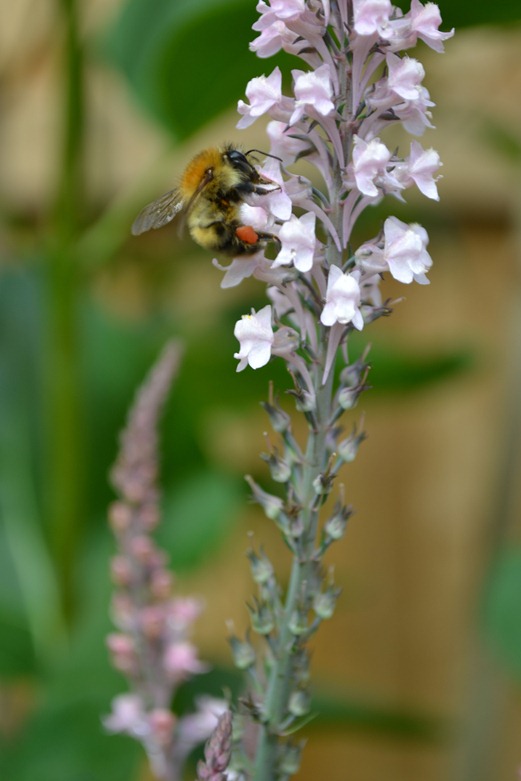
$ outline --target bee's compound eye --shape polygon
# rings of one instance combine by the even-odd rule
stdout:
[[[249,173],[252,171],[252,167],[244,154],[238,150],[234,149],[230,149],[225,153],[233,167],[244,172]]]

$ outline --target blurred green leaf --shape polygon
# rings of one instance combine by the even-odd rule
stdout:
[[[471,370],[474,364],[474,354],[470,348],[461,348],[431,351],[419,353],[405,345],[401,346],[395,342],[374,341],[367,358],[372,367],[367,380],[376,393],[411,393],[458,376]],[[363,352],[365,345],[363,338],[353,333],[351,358]]]
[[[136,776],[135,770],[143,755],[142,749],[131,738],[109,735],[104,731],[101,721],[103,715],[109,712],[112,697],[127,687],[122,678],[111,668],[105,643],[105,636],[111,628],[108,612],[110,591],[109,559],[112,543],[109,533],[93,533],[83,552],[83,560],[78,563],[79,609],[70,644],[56,654],[45,675],[41,674],[33,713],[11,742],[4,744],[0,764],[0,779],[21,781],[129,781]]]
[[[485,594],[483,620],[485,630],[493,646],[506,666],[517,679],[521,682],[521,547],[505,548],[500,554],[493,567]]]
[[[173,569],[182,572],[200,565],[203,561],[213,554],[226,539],[234,527],[239,512],[243,504],[244,492],[241,480],[214,471],[206,470],[187,477],[181,485],[168,491],[165,497],[165,518],[158,536],[162,544],[170,551]]]
[[[281,54],[264,66],[248,48],[249,43],[257,34],[250,29],[257,17],[255,3],[249,0],[161,0],[129,0],[109,31],[104,47],[107,57],[123,71],[139,101],[176,139],[184,139],[243,97],[248,80],[265,72],[271,72],[277,63],[293,61],[289,55]]]

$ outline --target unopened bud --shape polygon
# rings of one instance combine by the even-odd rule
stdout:
[[[269,465],[271,477],[276,482],[285,483],[291,478],[291,468],[285,460],[281,458],[275,453],[269,455],[265,454],[261,456]]]
[[[351,508],[339,504],[335,507],[335,511],[333,514],[326,522],[324,526],[324,533],[325,537],[335,541],[341,539],[344,535],[348,520],[351,514]]]
[[[255,606],[250,608],[250,615],[252,627],[255,632],[261,635],[265,636],[271,633],[274,628],[274,620],[272,612],[269,606],[264,602],[256,602]]]
[[[261,404],[269,416],[271,425],[274,430],[279,433],[284,433],[289,429],[291,421],[290,416],[279,407],[278,406],[274,406],[266,402],[266,403]]]
[[[233,636],[229,638],[229,640],[235,665],[238,669],[243,670],[247,669],[255,663],[256,657],[254,647],[247,641],[240,641],[237,637]]]
[[[316,594],[313,601],[313,608],[317,616],[324,620],[330,619],[333,615],[337,599],[340,592],[339,590],[331,587],[324,592]]]
[[[296,717],[301,717],[309,713],[310,709],[311,699],[308,691],[301,689],[299,689],[292,692],[289,699],[288,708],[291,714]]]
[[[340,456],[345,463],[351,463],[356,457],[360,444],[366,437],[364,433],[357,435],[353,433],[353,434],[341,441],[338,445],[337,449]]]
[[[308,629],[308,622],[307,613],[299,610],[295,610],[292,614],[290,618],[288,626],[290,630],[293,635],[298,637],[305,633]]]
[[[302,750],[301,746],[287,742],[282,749],[283,753],[278,764],[279,773],[283,776],[292,776],[299,770]]]
[[[265,554],[261,552],[259,557],[253,550],[248,553],[253,579],[257,584],[262,585],[268,582],[273,576],[273,566]]]
[[[267,517],[272,520],[276,520],[281,514],[283,510],[283,502],[281,498],[267,493],[262,489],[258,485],[250,476],[246,476],[246,479],[252,490],[254,499],[261,505]]]

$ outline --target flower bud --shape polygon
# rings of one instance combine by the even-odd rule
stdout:
[[[333,514],[326,522],[324,526],[324,535],[327,541],[336,541],[342,538],[345,532],[347,522],[352,512],[351,508],[338,504],[337,505]]]
[[[269,494],[262,489],[258,485],[250,476],[246,476],[246,479],[252,490],[254,499],[261,505],[267,517],[271,520],[277,520],[282,513],[283,509],[283,501],[279,497]]]
[[[296,717],[301,717],[309,713],[310,709],[311,699],[308,691],[301,689],[297,689],[291,693],[288,705],[289,712]]]
[[[233,636],[229,638],[229,641],[234,661],[237,668],[241,670],[245,670],[254,665],[256,658],[255,650],[251,644],[247,641],[240,641],[237,637]]]
[[[268,463],[272,479],[276,482],[287,483],[291,476],[291,468],[287,462],[274,453],[269,455],[263,454],[261,457]]]
[[[249,557],[253,580],[259,585],[266,584],[273,576],[273,566],[265,554],[261,552],[260,557],[253,551],[249,551],[247,555]]]
[[[270,607],[264,602],[256,602],[255,606],[249,606],[251,623],[254,631],[258,634],[265,636],[270,634],[274,628],[274,618]]]
[[[302,750],[301,746],[291,743],[286,743],[282,750],[283,753],[278,764],[278,769],[281,776],[292,776],[299,770]]]
[[[331,587],[324,592],[316,594],[313,601],[313,609],[318,617],[324,620],[330,619],[333,615],[337,599],[341,590]]]
[[[305,633],[308,629],[308,622],[307,611],[295,610],[292,614],[290,618],[288,626],[291,632],[294,636],[298,637]]]
[[[363,432],[358,435],[354,433],[340,442],[337,447],[338,453],[345,463],[350,463],[355,459],[361,442],[367,437]]]
[[[272,428],[278,433],[285,433],[290,427],[291,421],[290,416],[279,407],[278,406],[274,406],[266,402],[266,403],[261,404],[269,416]]]

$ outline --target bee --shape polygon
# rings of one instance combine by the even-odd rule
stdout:
[[[275,235],[257,231],[251,226],[243,224],[240,218],[240,206],[250,194],[265,195],[279,188],[276,183],[258,173],[249,158],[256,149],[244,153],[230,145],[219,148],[208,148],[196,155],[187,166],[182,176],[178,187],[166,193],[145,207],[136,218],[131,229],[133,235],[138,235],[149,230],[159,228],[171,222],[179,212],[183,214],[192,239],[206,250],[232,256],[254,253],[271,241],[281,244]]]

